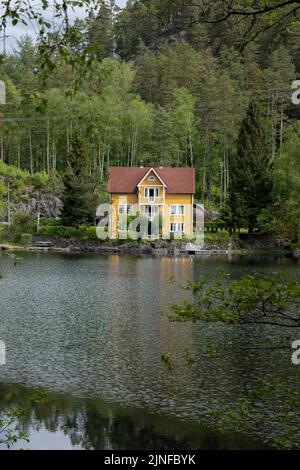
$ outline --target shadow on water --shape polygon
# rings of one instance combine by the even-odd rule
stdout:
[[[34,400],[36,391],[13,384],[7,385],[1,384],[0,389],[0,406],[2,410],[8,407],[24,408],[25,414],[17,425],[29,435],[30,443],[19,441],[12,449],[50,449],[52,445],[56,449],[97,449],[130,450],[138,449],[151,450],[185,450],[242,449],[258,449],[263,448],[259,442],[238,434],[220,434],[203,427],[185,423],[178,420],[148,414],[134,408],[123,408],[101,400],[81,400],[68,395],[50,393],[45,402],[39,403]]]

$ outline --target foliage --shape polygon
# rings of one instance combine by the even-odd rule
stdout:
[[[294,240],[296,240],[300,225],[300,166],[299,157],[300,135],[300,124],[298,122],[288,130],[286,141],[281,152],[275,160],[274,169],[274,187],[273,192],[277,207],[276,216],[276,224],[280,233]]]
[[[272,212],[277,234],[295,239],[299,217],[296,190],[299,170],[295,161],[297,138],[291,136],[290,129],[294,129],[299,118],[297,107],[290,105],[291,83],[300,69],[299,41],[300,23],[292,14],[297,3],[268,2],[269,9],[265,12],[265,2],[247,2],[247,7],[239,0],[227,2],[216,0],[213,8],[205,1],[136,0],[121,10],[111,1],[93,2],[86,0],[81,3],[88,7],[86,17],[67,24],[71,2],[52,2],[62,26],[59,33],[53,25],[48,31],[44,17],[46,2],[38,6],[29,1],[29,9],[22,11],[10,4],[1,19],[3,26],[10,17],[17,28],[21,20],[28,24],[28,15],[38,20],[37,27],[41,35],[36,43],[27,36],[20,39],[14,52],[4,57],[0,69],[1,78],[7,84],[7,100],[1,137],[0,176],[6,161],[20,176],[4,176],[4,186],[13,179],[12,197],[20,200],[19,191],[31,173],[33,185],[40,189],[60,193],[61,185],[58,175],[67,171],[67,158],[74,129],[79,128],[87,159],[87,171],[95,181],[103,183],[107,180],[110,165],[133,166],[143,161],[145,165],[195,166],[197,178],[197,198],[211,209],[221,209],[224,227],[232,230],[236,224],[253,225],[266,233],[275,233],[273,224],[260,209],[268,210],[270,206],[253,194],[247,209],[243,200],[240,208],[228,201],[229,184],[233,185],[238,136],[251,96],[263,103],[264,125],[270,143],[272,160],[275,167]],[[288,171],[295,162],[296,169],[292,179],[293,194],[287,195],[283,187]],[[7,212],[3,186],[0,192],[0,214]],[[261,198],[266,199],[264,172],[255,185],[262,186]],[[253,159],[244,158],[251,177]],[[257,154],[256,163],[260,170],[265,160]],[[254,190],[252,183],[246,192]],[[78,93],[72,93],[75,85]]]
[[[203,276],[196,281],[189,283],[186,288],[193,296],[192,302],[186,300],[180,305],[172,305],[171,312],[169,319],[173,321],[184,322],[190,321],[195,322],[199,320],[210,322],[221,322],[229,324],[238,324],[249,325],[253,324],[278,326],[283,327],[300,327],[299,307],[300,303],[300,280],[288,280],[279,275],[259,277],[250,275],[244,276],[237,280],[226,279],[224,273],[220,273],[219,279],[211,283]]]
[[[234,227],[248,227],[250,233],[252,233],[257,224],[257,218],[263,208],[264,210],[270,201],[270,196],[272,188],[271,159],[271,150],[268,144],[265,127],[260,110],[255,101],[251,100],[246,117],[243,121],[239,137],[237,153],[235,154],[230,163],[230,177],[228,205],[231,211],[233,219],[232,223]]]
[[[45,171],[41,172],[38,172],[33,175],[31,179],[32,179],[32,183],[35,187],[40,189],[45,187],[49,181],[49,177]]]
[[[22,233],[20,239],[20,243],[23,245],[28,247],[29,246],[32,244],[32,240],[33,238],[32,234],[28,233]]]
[[[172,370],[172,366],[169,355],[168,353],[162,353],[161,356],[161,361],[164,367],[169,370]]]
[[[168,317],[171,321],[182,322],[195,322],[199,321],[218,322],[236,325],[270,325],[282,328],[300,328],[299,308],[300,304],[300,283],[298,279],[294,280],[288,279],[281,275],[260,277],[248,275],[236,280],[232,280],[220,272],[219,280],[210,282],[202,276],[198,281],[189,283],[185,289],[192,294],[193,301],[185,301],[180,305],[173,305]],[[247,386],[242,396],[237,396],[234,402],[229,405],[224,404],[222,407],[211,398],[208,402],[208,412],[210,425],[215,429],[223,433],[239,432],[253,435],[258,427],[269,418],[268,413],[263,405],[264,400],[276,402],[276,420],[281,423],[280,428],[274,432],[270,432],[262,438],[265,444],[280,449],[299,449],[299,398],[298,389],[294,378],[290,380],[285,378],[273,380],[265,377],[250,377],[251,386]],[[269,337],[261,347],[267,350],[289,347],[284,344],[276,344]],[[209,349],[213,351],[213,355],[224,354],[223,350],[218,352],[210,341]],[[172,361],[168,356],[168,362]]]
[[[253,433],[267,417],[267,413],[261,403],[265,400],[277,400],[280,404],[276,411],[276,417],[281,424],[280,429],[276,432],[270,433],[262,439],[266,445],[284,450],[299,449],[299,427],[297,418],[299,415],[299,404],[297,387],[289,381],[285,379],[268,380],[264,377],[251,377],[255,385],[245,390],[245,397],[237,399],[233,406],[226,405],[219,409],[211,400],[209,404],[212,410],[209,414],[211,424],[217,429],[223,433],[236,432],[249,433]]]
[[[68,157],[68,165],[63,178],[64,185],[63,198],[62,221],[64,225],[78,227],[82,224],[93,221],[96,209],[96,201],[91,179],[88,175],[87,169],[87,159],[79,136],[75,133],[72,137],[71,145]]]
[[[2,231],[2,237],[7,240],[16,243],[22,242],[22,235],[26,234],[25,235],[25,239],[29,240],[29,236],[34,235],[36,228],[36,224],[35,220],[33,216],[30,212],[25,212],[19,211],[14,214],[13,219],[12,226],[8,227]]]
[[[204,235],[205,243],[216,243],[219,245],[217,246],[228,244],[233,239],[232,235],[230,235],[228,231],[223,229],[224,230],[218,230],[218,231],[214,233],[206,231]]]
[[[48,237],[52,237],[56,239],[63,238],[76,238],[95,239],[97,238],[96,231],[96,227],[87,227],[83,226],[77,227],[69,227],[58,225],[53,225],[45,225],[41,226],[39,233],[40,236]]]
[[[24,415],[25,411],[22,409],[10,409],[5,412],[0,414],[0,444],[5,445],[8,449],[19,440],[23,440],[24,441],[29,442],[27,434],[22,431],[16,426],[18,422]]]

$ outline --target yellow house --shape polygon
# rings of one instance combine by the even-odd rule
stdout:
[[[191,236],[193,232],[193,200],[195,192],[195,168],[151,167],[110,167],[109,172],[108,190],[111,196],[112,211],[111,222],[111,233],[114,238],[127,238],[129,220],[134,219],[133,214],[138,214],[147,225],[147,233],[143,233],[143,238],[157,238],[161,237],[167,239],[173,237]]]

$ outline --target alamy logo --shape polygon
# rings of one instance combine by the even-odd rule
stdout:
[[[6,346],[4,342],[5,341],[0,341],[0,366],[5,365],[6,363]]]
[[[295,365],[300,365],[300,340],[297,340],[292,343],[292,348],[296,350],[295,351],[292,355],[292,364]]]
[[[292,85],[292,89],[295,90],[292,95],[292,103],[295,105],[300,105],[300,80],[295,80]]]
[[[129,203],[125,195],[120,204],[116,207],[111,204],[102,204],[97,207],[96,217],[98,222],[96,230],[97,236],[100,240],[115,239],[130,240],[147,239],[168,239],[173,238],[179,240],[188,240],[198,244],[204,244],[204,206],[199,204],[187,204],[173,205],[165,204],[162,208],[158,205],[142,205]]]

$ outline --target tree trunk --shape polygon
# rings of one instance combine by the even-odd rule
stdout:
[[[49,118],[47,121],[47,147],[46,151],[47,169],[47,173],[49,176],[50,170],[50,127]]]
[[[30,165],[30,174],[33,175],[34,170],[33,163],[33,159],[32,142],[32,132],[30,129],[29,140],[29,149]]]

